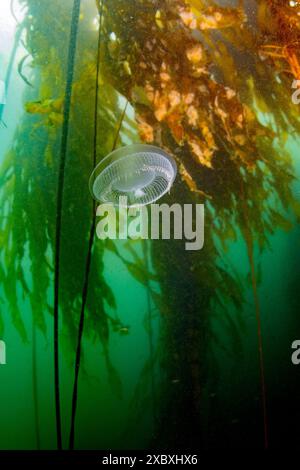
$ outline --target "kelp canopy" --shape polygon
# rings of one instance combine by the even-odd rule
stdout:
[[[100,89],[97,110],[98,121],[96,153],[98,161],[116,146],[139,140],[161,146],[177,160],[180,176],[168,200],[206,204],[206,237],[204,251],[187,255],[181,242],[151,242],[151,259],[159,279],[161,294],[150,293],[162,315],[162,332],[159,359],[162,371],[159,378],[161,400],[156,415],[156,443],[186,447],[197,443],[200,437],[201,393],[207,374],[205,363],[208,348],[217,340],[210,324],[219,308],[224,309],[218,319],[229,332],[238,331],[243,301],[243,285],[224,266],[222,259],[226,246],[243,236],[248,255],[257,321],[265,442],[267,446],[267,422],[263,362],[260,306],[257,289],[254,247],[264,248],[270,235],[278,228],[288,229],[290,225],[284,214],[290,208],[299,216],[299,205],[293,198],[291,188],[294,172],[290,158],[284,147],[287,133],[300,130],[297,109],[291,101],[291,85],[294,78],[300,78],[298,57],[299,7],[297,2],[263,0],[242,2],[217,2],[197,0],[97,0],[99,30],[91,28],[95,15],[94,2],[82,2],[69,127],[69,135],[63,194],[59,297],[61,320],[61,335],[76,345],[90,227],[93,219],[93,206],[87,189],[88,179],[93,167],[96,87]],[[70,28],[72,1],[21,0],[25,13],[23,39],[32,68],[23,117],[1,170],[3,217],[1,221],[3,252],[1,274],[13,321],[25,341],[27,334],[17,301],[17,287],[29,297],[35,326],[47,335],[45,317],[54,310],[49,292],[53,285],[57,187],[65,95],[67,44]],[[93,244],[84,329],[86,336],[103,344],[109,370],[115,382],[116,373],[109,359],[109,325],[119,332],[118,321],[108,313],[115,308],[114,294],[103,276],[103,254],[108,248],[122,257],[114,244],[98,241]],[[137,256],[135,269],[122,256],[130,273],[147,287],[147,272]],[[226,305],[231,302],[237,309],[229,314]],[[97,50],[98,32],[100,55]],[[176,387],[169,387],[176,380]]]

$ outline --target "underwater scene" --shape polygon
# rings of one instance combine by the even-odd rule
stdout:
[[[215,449],[272,449],[297,447],[300,441],[300,159],[300,2],[291,0],[0,0],[0,450],[154,450],[158,455],[167,450],[189,453]]]

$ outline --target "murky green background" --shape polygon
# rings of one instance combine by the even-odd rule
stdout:
[[[176,393],[177,377],[168,382],[168,387],[159,386],[166,372],[158,360],[145,369],[151,355],[151,340],[155,356],[169,347],[164,338],[165,313],[148,296],[147,287],[135,279],[115,253],[107,249],[103,256],[103,277],[111,289],[116,302],[116,309],[107,306],[108,315],[116,316],[125,329],[123,333],[114,331],[111,324],[108,345],[110,359],[118,378],[113,379],[108,372],[102,343],[85,334],[83,342],[84,351],[79,379],[79,388],[75,446],[79,449],[147,448],[153,446],[158,448],[163,436],[157,431],[157,416],[160,404]],[[288,233],[278,229],[269,238],[269,247],[262,254],[256,251],[256,259],[260,267],[259,297],[261,304],[270,447],[293,446],[299,442],[300,401],[300,368],[291,364],[291,343],[300,336],[300,299],[299,292],[300,270],[300,229],[291,210],[287,215],[293,227]],[[208,338],[206,351],[202,358],[205,377],[201,384],[199,448],[239,447],[262,448],[262,426],[255,312],[249,278],[243,307],[238,315],[244,319],[234,327],[234,342],[226,326],[217,320],[225,313],[216,306],[214,310],[216,342]],[[6,342],[7,364],[0,366],[0,449],[56,449],[54,386],[53,381],[53,319],[51,312],[45,311],[46,333],[41,332],[33,320],[29,299],[18,284],[16,293],[19,310],[27,332],[27,342],[22,339],[13,322],[7,296],[0,281],[0,313],[1,321],[0,338]],[[3,119],[7,127],[0,127],[0,163],[4,161],[4,156],[14,145],[15,133],[24,118],[24,103],[40,99],[35,88],[29,90],[18,72],[18,65],[26,53],[21,44],[18,49],[9,86]],[[65,336],[66,331],[61,327],[60,370],[63,446],[67,449],[70,420],[74,365],[74,350]],[[0,80],[4,79],[13,44],[16,24],[11,14],[9,0],[0,0]],[[230,244],[225,256],[228,269],[247,279],[249,269],[245,244],[241,237]],[[300,176],[299,151],[299,140],[296,135],[290,135],[285,145],[293,161],[295,176]],[[184,442],[185,427],[178,422],[175,432],[173,422],[163,428],[164,436],[176,434],[176,442]],[[72,181],[67,181],[69,195],[86,192],[86,201],[90,200],[87,186],[72,188]],[[135,261],[124,242],[118,241],[115,246],[128,260]],[[78,54],[82,53],[86,31],[87,23],[79,31]],[[94,2],[86,0],[82,2],[92,18],[97,13]],[[37,233],[41,228],[43,217],[26,221]],[[31,281],[31,267],[27,253],[23,261],[23,270]],[[1,196],[0,218],[12,217],[12,213],[6,209]],[[143,245],[147,242],[131,242],[134,249],[143,259]],[[156,242],[156,260],[169,242]],[[29,77],[34,76],[34,67],[25,65],[23,72]],[[116,114],[120,116],[125,100],[119,96]],[[45,168],[41,168],[41,190],[49,191],[49,185],[43,190]],[[50,305],[53,300],[53,290],[50,283],[47,300]],[[300,185],[294,182],[295,197],[300,199]],[[9,269],[8,260],[1,256],[3,270]],[[81,230],[80,208],[76,221],[77,231]],[[159,282],[152,280],[150,285],[160,293]],[[180,342],[180,332],[174,328],[174,341]],[[15,1],[16,16],[23,15]],[[130,143],[128,136],[123,136],[122,144]],[[228,305],[229,315],[234,314],[233,305]],[[67,250],[69,240],[64,240],[63,250]],[[5,238],[0,236],[2,253]],[[32,156],[27,154],[29,169]],[[71,0],[65,6],[71,11]],[[131,107],[127,115],[134,117]],[[27,149],[32,137],[28,134]],[[181,185],[179,176],[174,185]],[[68,44],[60,44],[66,51]],[[53,206],[53,199],[49,198],[49,204]],[[166,257],[162,255],[163,262],[167,263]]]

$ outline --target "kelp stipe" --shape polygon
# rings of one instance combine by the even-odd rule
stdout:
[[[55,262],[54,285],[54,352],[55,394],[56,419],[57,441],[57,445],[58,449],[62,449],[61,421],[60,400],[59,371],[59,290],[61,235],[62,209],[64,185],[65,169],[67,151],[72,91],[77,40],[78,27],[79,23],[81,0],[74,0],[71,23],[69,51],[68,55],[67,76],[66,82],[65,97],[61,143],[57,193],[56,225],[55,246]]]
[[[261,401],[263,422],[264,438],[264,446],[266,450],[269,446],[268,427],[267,405],[266,390],[266,385],[265,372],[263,348],[262,330],[261,321],[261,311],[257,287],[256,271],[255,269],[253,248],[253,238],[250,227],[245,192],[244,183],[241,181],[241,202],[243,207],[244,219],[244,226],[243,235],[246,243],[248,258],[250,266],[252,290],[255,308],[255,312],[257,328],[258,351],[260,375],[261,395]]]
[[[93,244],[94,244],[96,221],[96,204],[93,200],[93,210],[92,221],[90,230],[88,248],[86,261],[84,281],[81,299],[81,309],[78,330],[78,334],[76,352],[76,357],[74,371],[74,379],[72,401],[71,424],[69,442],[69,448],[71,451],[74,447],[75,429],[75,425],[77,405],[78,378],[79,374],[81,359],[82,340],[84,328],[84,323],[86,304],[88,292],[90,271],[91,265]],[[121,117],[116,134],[112,150],[113,151],[117,145],[124,118],[125,118],[128,102],[127,100]],[[105,348],[105,358],[108,371],[112,374],[116,374],[109,360],[108,352]],[[95,142],[94,165],[96,164],[97,152],[96,154],[97,142],[97,137],[96,137]],[[98,95],[98,82],[97,80],[96,92]],[[95,118],[95,123],[98,127],[98,119]],[[97,129],[95,125],[95,135],[97,136]],[[95,102],[99,102],[97,98]]]
[[[143,240],[143,253],[146,273],[147,273],[145,286],[147,299],[147,324],[149,344],[150,375],[151,377],[151,387],[152,403],[154,426],[158,425],[157,424],[158,417],[157,404],[157,394],[156,390],[155,369],[155,350],[153,329],[152,318],[152,312],[151,305],[152,301],[151,294],[151,289],[149,276],[150,270],[150,252],[149,247],[146,240]]]
[[[96,221],[96,203],[93,199],[92,206],[92,220],[89,232],[87,253],[85,266],[83,286],[81,297],[81,306],[78,330],[74,371],[74,379],[72,397],[71,422],[70,428],[69,445],[70,451],[74,448],[76,416],[78,393],[78,380],[81,362],[82,340],[84,329],[85,313],[89,286],[89,282],[95,233]],[[103,3],[97,1],[99,12],[99,29],[97,47],[96,72],[95,91],[94,122],[93,145],[93,168],[95,168],[97,161],[98,135],[98,126],[99,120],[98,116],[99,96],[99,86],[101,62],[102,29],[103,11],[104,10]],[[120,118],[113,144],[112,151],[114,151],[117,146],[128,105],[128,101],[126,100],[124,108]],[[114,369],[110,362],[107,351],[105,346],[105,357],[107,368],[109,373],[116,376]]]
[[[74,446],[75,432],[75,425],[77,405],[78,387],[78,380],[80,367],[81,357],[82,338],[84,329],[84,319],[87,297],[92,253],[96,224],[96,215],[95,217],[96,205],[93,199],[92,206],[92,221],[89,234],[89,238],[85,269],[84,280],[81,301],[81,308],[78,329],[78,334],[76,352],[74,371],[74,380],[72,398],[71,420],[69,442],[69,449],[73,450]],[[99,94],[100,62],[101,64],[101,46],[102,28],[103,8],[103,4],[101,4],[101,10],[99,10],[99,28],[97,48],[96,73],[95,92],[94,123],[93,150],[93,168],[96,164],[97,160],[98,128],[98,116]],[[100,4],[98,1],[98,5],[100,8]]]
[[[32,325],[32,382],[33,394],[34,416],[35,430],[36,446],[39,451],[41,447],[40,444],[41,441],[40,436],[40,415],[39,411],[38,390],[38,386],[37,355],[37,334],[36,327],[33,320]]]
[[[26,61],[30,56],[30,54],[26,54],[21,60],[18,65],[18,71],[19,75],[25,83],[27,85],[31,87],[33,87],[33,86],[23,72],[23,68],[26,62]]]
[[[0,219],[4,237],[4,257],[11,260],[9,271],[3,278],[5,293],[9,304],[11,320],[23,340],[27,340],[22,308],[18,304],[16,285],[30,300],[30,308],[38,331],[47,334],[46,317],[53,312],[52,301],[48,295],[54,278],[50,254],[54,252],[55,230],[55,216],[57,176],[57,166],[61,141],[61,129],[66,73],[66,60],[69,37],[70,14],[72,3],[23,0],[22,4],[27,7],[25,48],[33,57],[31,79],[35,89],[25,88],[25,112],[15,133],[14,145],[7,153],[1,169],[1,185],[3,181],[3,200],[11,209],[11,216]],[[77,309],[81,302],[85,260],[84,256],[90,222],[85,208],[92,202],[87,190],[79,193],[69,192],[70,187],[88,187],[88,177],[92,169],[90,158],[92,151],[93,120],[91,113],[94,103],[93,96],[85,94],[87,87],[94,88],[94,64],[88,63],[89,51],[95,47],[95,41],[91,34],[82,37],[83,53],[77,56],[78,78],[74,81],[72,103],[80,105],[80,112],[71,112],[70,127],[75,131],[70,133],[68,146],[81,172],[74,171],[74,165],[69,165],[64,177],[73,183],[64,185],[63,208],[70,208],[75,203],[78,211],[75,218],[69,210],[63,210],[62,245],[60,267],[60,325],[62,333],[60,342],[72,349],[76,342],[79,313]],[[87,303],[85,327],[85,334],[90,339],[99,341],[108,352],[108,330],[110,319],[105,310],[104,301],[111,309],[116,307],[114,295],[104,278],[103,269],[103,247],[100,243],[94,247],[89,286],[90,298]],[[120,113],[118,94],[106,80],[101,95],[103,99],[99,111],[102,131],[98,144],[104,153],[110,152],[116,136]],[[27,285],[28,264],[23,263],[25,245],[29,247],[29,260],[33,286]],[[123,132],[124,136],[133,132],[132,120],[125,116],[127,125]],[[88,6],[82,21],[88,24],[90,11]],[[108,372],[116,377],[116,372],[110,362]],[[82,222],[81,231],[77,230],[78,216]],[[40,184],[41,171],[44,179],[44,185]],[[11,237],[11,243],[6,243],[7,237]],[[34,224],[25,223],[29,218]],[[23,201],[35,201],[29,204]],[[36,225],[41,228],[37,232]],[[69,250],[70,245],[75,249]]]

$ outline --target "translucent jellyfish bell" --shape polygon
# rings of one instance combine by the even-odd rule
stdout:
[[[170,190],[176,176],[177,170],[175,160],[161,149],[157,147],[148,145],[137,144],[121,148],[114,151],[104,158],[97,166],[93,172],[90,179],[90,190],[93,197],[98,201],[102,203],[112,203],[117,206],[120,203],[119,198],[123,196],[127,196],[127,206],[131,207],[145,205],[155,202]]]

